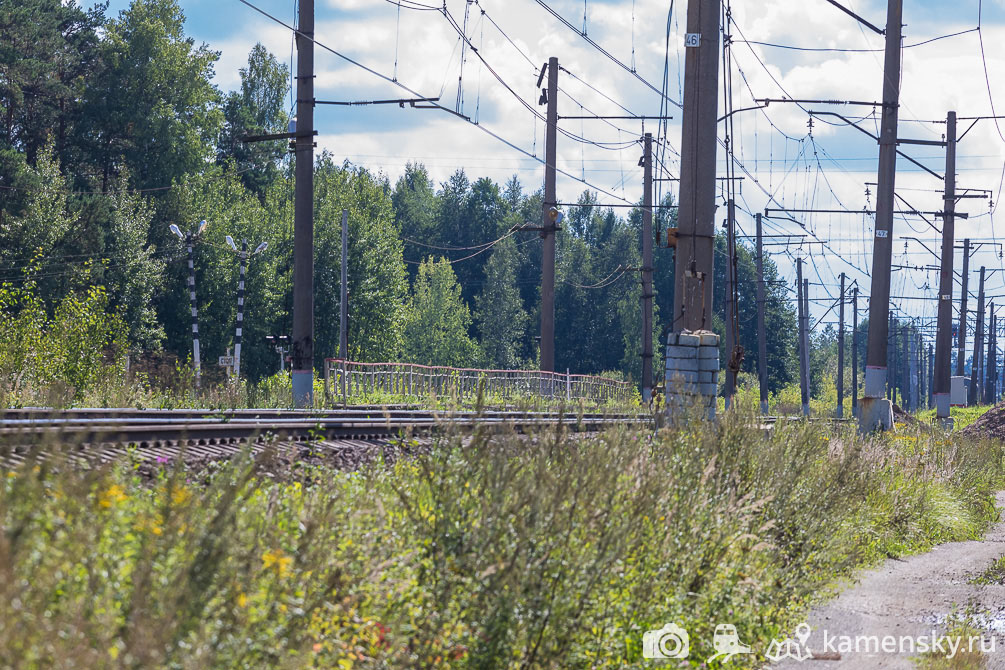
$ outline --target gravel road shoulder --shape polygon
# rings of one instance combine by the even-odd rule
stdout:
[[[817,656],[825,655],[825,636],[830,640],[832,649],[843,640],[854,640],[858,635],[881,640],[887,635],[897,640],[897,649],[892,652],[865,650],[868,643],[860,643],[858,653],[846,649],[837,660],[807,660],[801,663],[787,658],[770,667],[774,669],[817,668],[836,669],[908,669],[916,667],[917,650],[912,653],[907,642],[898,642],[903,637],[932,640],[933,633],[940,636],[944,633],[946,617],[954,613],[968,612],[980,619],[988,645],[993,640],[995,650],[984,655],[987,667],[1005,669],[1005,585],[971,585],[970,580],[988,569],[995,560],[1005,554],[1005,520],[992,526],[983,540],[943,544],[926,553],[902,559],[890,559],[877,568],[860,574],[853,585],[833,600],[814,609],[807,619],[812,631],[805,646]],[[999,492],[997,499],[999,508],[1005,508],[1005,492]]]

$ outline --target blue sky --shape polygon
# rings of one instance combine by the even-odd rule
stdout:
[[[536,68],[551,54],[582,81],[561,75],[560,113],[625,114],[608,97],[635,114],[658,114],[660,97],[605,57],[531,0],[481,0],[472,7],[467,34],[487,62],[514,91],[507,91],[469,50],[463,68],[464,113],[479,121],[481,128],[436,110],[318,107],[319,146],[395,180],[409,160],[424,162],[438,181],[462,166],[472,176],[488,176],[500,182],[516,173],[529,191],[538,188],[544,174],[540,164],[488,135],[488,129],[531,154],[542,154],[543,127],[515,96],[537,109]],[[744,43],[742,39],[801,47],[844,49],[882,49],[883,40],[822,0],[734,1],[734,108],[750,106],[754,97],[877,100],[881,97],[882,52],[805,52]],[[778,103],[763,111],[736,115],[734,147],[749,172],[739,200],[750,213],[768,205],[768,192],[787,208],[862,208],[876,203],[866,196],[867,183],[876,181],[876,143],[852,128],[816,121],[810,137],[804,108]],[[317,40],[428,96],[442,95],[442,104],[454,108],[460,70],[460,37],[440,11],[398,10],[395,0],[316,0]],[[999,114],[1005,114],[1005,10],[1001,0],[984,0],[982,9],[983,60],[977,31],[904,50],[900,136],[939,140],[945,126],[908,120],[938,121],[952,108],[962,116],[990,114],[992,98]],[[582,28],[585,3],[587,34],[624,63],[634,62],[639,75],[658,86],[663,74],[668,2],[663,0],[552,0],[547,3],[577,28]],[[564,122],[569,133],[607,144],[606,148],[561,137],[558,166],[600,192],[601,202],[637,201],[641,194],[637,121],[602,122]],[[216,83],[224,90],[235,88],[250,46],[260,40],[286,64],[291,60],[291,33],[235,0],[180,0],[191,36],[221,52]],[[868,279],[859,271],[871,265],[872,221],[863,215],[811,215],[795,217],[835,252],[823,258],[818,245],[777,249],[774,258],[788,278],[796,257],[813,261],[813,315],[823,317],[836,294],[837,274],[845,272],[868,292]],[[996,210],[1002,188],[1005,126],[982,120],[959,145],[959,186],[991,189]],[[906,45],[977,27],[979,0],[907,0],[904,12]],[[316,52],[318,99],[355,100],[411,96],[406,92],[320,50]],[[957,225],[957,235],[989,242],[971,261],[998,270],[989,281],[989,293],[1005,296],[1005,272],[987,200],[967,200],[960,207],[973,216]],[[935,273],[904,268],[894,274],[895,305],[906,314],[933,318],[936,302],[912,297],[934,294]],[[902,159],[898,165],[898,193],[921,210],[939,210],[942,183]],[[919,237],[936,249],[937,233],[919,218],[896,222],[895,264],[920,266],[935,260],[919,244],[901,237]],[[680,101],[680,63],[685,1],[677,0],[671,22],[668,96]],[[878,25],[885,24],[886,3],[878,0],[848,0],[845,4]],[[910,146],[904,150],[941,174],[945,162],[941,148]],[[256,5],[287,22],[293,22],[294,0],[253,0]],[[667,169],[677,177],[673,149],[679,146],[679,110],[671,109]],[[806,106],[865,118],[862,126],[874,131],[877,121],[871,108]],[[559,178],[559,199],[573,202],[586,186],[567,176]],[[809,234],[794,222],[779,220],[768,225],[772,233]],[[446,0],[449,14],[462,26],[466,0]],[[112,0],[110,16],[127,6],[126,0]],[[753,222],[743,213],[740,228],[752,233]],[[443,0],[412,0],[419,3],[440,6]]]

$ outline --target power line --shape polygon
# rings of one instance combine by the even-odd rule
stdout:
[[[345,61],[379,78],[400,88],[417,97],[423,97],[418,92],[396,80],[343,54],[310,36],[303,34],[299,30],[258,7],[247,0],[237,0],[267,18],[310,41],[317,46]],[[484,126],[438,103],[431,103],[428,108],[439,109],[460,118],[489,136],[516,151],[542,164],[547,165],[545,161]],[[628,202],[619,196],[574,175],[554,165],[557,173],[623,202]]]

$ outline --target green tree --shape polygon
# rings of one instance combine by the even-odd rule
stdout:
[[[218,53],[203,45],[198,47],[184,32],[184,16],[175,0],[136,0],[116,18],[107,23],[101,53],[106,66],[88,86],[84,94],[85,109],[81,124],[82,141],[100,176],[100,187],[104,191],[123,167],[128,168],[137,188],[161,187],[184,175],[200,170],[212,156],[224,117],[219,107],[220,93],[211,81]]]
[[[389,186],[364,169],[334,163],[330,154],[325,153],[318,160],[315,178],[315,352],[317,364],[321,365],[324,356],[337,356],[341,284],[341,223],[343,209],[349,212],[349,262],[348,266],[349,322],[349,355],[356,361],[384,361],[394,359],[400,351],[408,284],[401,241],[397,238]]]
[[[437,229],[437,200],[434,186],[424,165],[408,162],[404,173],[398,180],[391,197],[394,209],[396,225],[404,243],[404,258],[415,261],[422,258],[428,253],[429,245],[436,245],[443,237]],[[413,277],[418,265],[413,265],[411,269]]]
[[[586,191],[579,199],[581,205],[570,210],[567,218],[568,224],[559,231],[557,242],[558,253],[556,299],[556,369],[590,373],[618,370],[638,380],[641,369],[641,312],[638,273],[629,269],[640,265],[641,245],[637,228],[617,216],[612,210],[595,207],[596,195]]]
[[[52,140],[58,157],[66,164],[70,154],[68,141],[81,111],[81,93],[85,85],[100,68],[98,33],[107,4],[98,4],[88,10],[82,9],[76,0],[20,0],[0,3],[0,94],[0,147],[24,152],[29,163],[34,163],[37,154]]]
[[[110,208],[104,246],[105,257],[109,259],[100,270],[110,294],[110,306],[122,315],[129,343],[137,351],[155,351],[160,349],[165,335],[155,307],[155,300],[164,287],[165,258],[163,254],[158,254],[148,239],[154,212],[152,206],[141,196],[125,188],[128,178],[120,178],[119,185],[107,199]]]
[[[796,312],[791,290],[784,280],[779,277],[777,267],[771,259],[765,257],[764,274],[766,295],[765,310],[768,386],[769,392],[776,392],[791,381],[798,380],[797,337]],[[739,343],[746,350],[742,370],[756,374],[758,354],[756,319],[756,256],[754,250],[742,243],[737,243],[738,303],[737,311],[738,319]],[[725,336],[725,270],[726,244],[724,235],[718,234],[715,241],[714,293],[713,297],[714,329],[721,336]],[[723,365],[725,362],[725,337],[721,338]]]
[[[504,369],[512,369],[520,366],[521,343],[525,336],[529,318],[524,308],[516,282],[515,267],[518,259],[516,246],[512,238],[506,238],[495,246],[485,268],[485,282],[481,292],[476,298],[476,318],[486,365]]]
[[[468,334],[472,320],[469,309],[461,297],[461,290],[449,261],[443,258],[438,261],[429,258],[420,265],[414,286],[404,328],[404,354],[407,361],[429,365],[440,365],[456,367],[469,367],[478,363],[478,345]]]
[[[314,283],[315,327],[315,365],[321,367],[324,358],[338,355],[341,282],[341,223],[343,210],[348,210],[348,325],[349,357],[355,361],[391,361],[399,356],[408,290],[408,282],[402,254],[402,245],[396,234],[388,185],[363,169],[335,163],[329,153],[323,153],[318,159],[315,172]],[[290,334],[292,309],[293,227],[293,177],[292,168],[267,191],[265,203],[268,218],[278,238],[274,254],[278,262],[271,290],[278,300],[274,321],[273,334]]]
[[[240,140],[246,135],[286,132],[288,116],[285,110],[284,98],[289,84],[289,69],[282,64],[261,44],[257,43],[250,52],[247,66],[240,69],[241,89],[228,94],[223,106],[224,124],[217,150],[217,161],[233,160],[245,185],[261,198],[268,186],[279,177],[279,163],[286,155],[287,142],[278,141],[247,143]]]
[[[224,240],[228,234],[238,241],[246,238],[252,250],[261,242],[269,242],[267,252],[252,257],[248,268],[242,340],[242,371],[252,378],[272,372],[276,366],[275,355],[263,339],[266,334],[288,332],[286,298],[289,280],[283,269],[290,267],[290,244],[284,244],[290,226],[271,215],[256,197],[245,188],[240,178],[231,167],[210,165],[204,172],[185,176],[161,201],[158,221],[150,234],[168,258],[165,290],[157,294],[156,307],[167,336],[168,349],[185,359],[191,350],[191,319],[189,309],[187,255],[184,244],[168,231],[169,222],[176,223],[183,232],[196,230],[199,221],[206,220],[208,226],[195,245],[195,265],[201,350],[204,361],[215,361],[233,342],[236,323],[236,295],[239,271],[238,258]],[[203,372],[211,376],[220,372],[216,366],[205,364]]]

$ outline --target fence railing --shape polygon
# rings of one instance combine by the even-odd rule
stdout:
[[[337,399],[347,401],[349,397],[382,394],[394,396],[417,397],[432,395],[445,396],[467,399],[476,397],[482,386],[486,395],[506,399],[512,399],[523,396],[536,396],[548,398],[583,399],[595,402],[630,402],[634,389],[633,383],[598,376],[527,370],[497,370],[471,369],[401,363],[363,363],[330,358],[325,360],[324,377],[325,397],[330,401]]]

